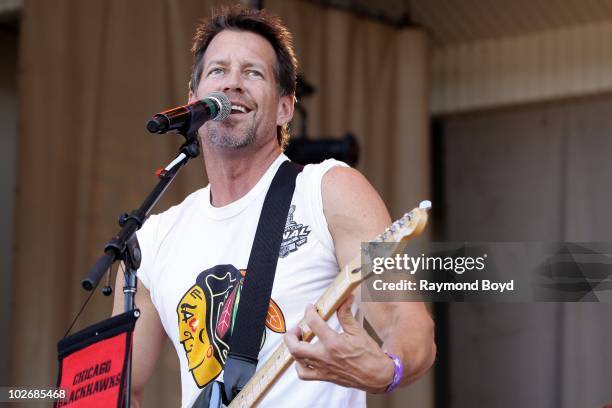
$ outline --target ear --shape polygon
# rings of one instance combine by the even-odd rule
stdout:
[[[277,126],[282,126],[290,122],[293,116],[294,110],[294,95],[286,95],[280,97],[278,104],[277,113]]]
[[[188,95],[188,104],[192,104],[190,103],[195,102],[195,97],[194,93],[193,93],[190,88]]]

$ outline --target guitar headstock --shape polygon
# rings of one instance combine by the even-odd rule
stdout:
[[[405,246],[405,242],[421,234],[427,224],[428,218],[428,212],[432,206],[430,200],[424,200],[419,205],[419,207],[415,208],[393,223],[384,231],[372,240],[369,244],[386,243],[397,243],[390,252],[395,253],[401,252]],[[361,263],[350,269],[349,278],[350,282],[360,282],[372,275],[371,262],[372,256],[369,245],[364,245],[362,249]],[[367,266],[362,269],[363,264]]]
[[[370,242],[378,243],[383,242],[398,242],[405,241],[421,234],[427,223],[428,219],[428,212],[431,208],[431,202],[428,200],[424,200],[418,205],[420,206],[405,214],[404,216],[397,220],[382,233]]]

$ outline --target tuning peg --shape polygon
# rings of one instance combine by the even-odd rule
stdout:
[[[432,204],[430,200],[424,200],[420,202],[419,207],[421,209],[423,209],[427,211],[431,209],[432,208]]]

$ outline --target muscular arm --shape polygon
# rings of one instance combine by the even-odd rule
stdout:
[[[385,206],[378,194],[366,179],[357,170],[337,167],[328,172],[324,178],[322,189],[324,211],[335,245],[338,264],[344,266],[357,255],[362,242],[370,241],[391,224],[391,219]],[[383,341],[383,349],[399,356],[404,363],[404,376],[402,384],[408,384],[423,375],[431,366],[435,357],[435,346],[433,332],[433,322],[424,305],[417,302],[365,302],[361,304],[365,317]]]
[[[286,341],[298,362],[296,368],[301,378],[309,380],[320,379],[373,392],[383,392],[393,377],[393,364],[383,351],[388,351],[399,356],[404,363],[404,374],[401,384],[405,385],[415,380],[426,372],[432,364],[435,356],[435,345],[433,335],[433,322],[422,303],[365,303],[361,305],[366,317],[384,343],[380,348],[357,323],[350,313],[350,305],[347,301],[337,312],[344,331],[342,335],[331,334],[313,309],[308,307],[305,315],[306,321],[321,339],[320,345],[297,342],[298,332],[290,332]],[[322,186],[323,208],[335,246],[338,265],[344,265],[358,255],[361,242],[371,240],[392,222],[384,204],[375,190],[359,172],[354,169],[335,167],[324,176]],[[299,358],[309,361],[324,361],[327,363],[311,368],[307,367]]]
[[[144,389],[146,384],[152,373],[166,338],[159,316],[151,300],[149,291],[139,281],[135,302],[136,307],[142,312],[135,326],[133,345],[132,394],[132,406],[136,408],[144,407]],[[123,265],[121,265],[120,270],[117,274],[115,295],[112,314],[116,315],[124,312],[123,285],[124,287]]]

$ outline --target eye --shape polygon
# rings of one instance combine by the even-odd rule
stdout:
[[[216,67],[209,70],[207,76],[217,76],[223,73],[224,71],[223,69],[219,67]]]
[[[187,310],[183,310],[181,311],[182,317],[182,321],[185,323],[187,323],[192,316],[193,318],[193,314],[187,311]]]
[[[259,79],[263,78],[263,74],[259,71],[251,69],[247,71],[247,76],[254,79]]]
[[[189,311],[195,309],[195,306],[189,305],[190,304],[182,303],[180,307],[180,314],[182,315],[182,319],[181,320],[185,323],[187,323],[190,318],[194,316],[195,315]]]

